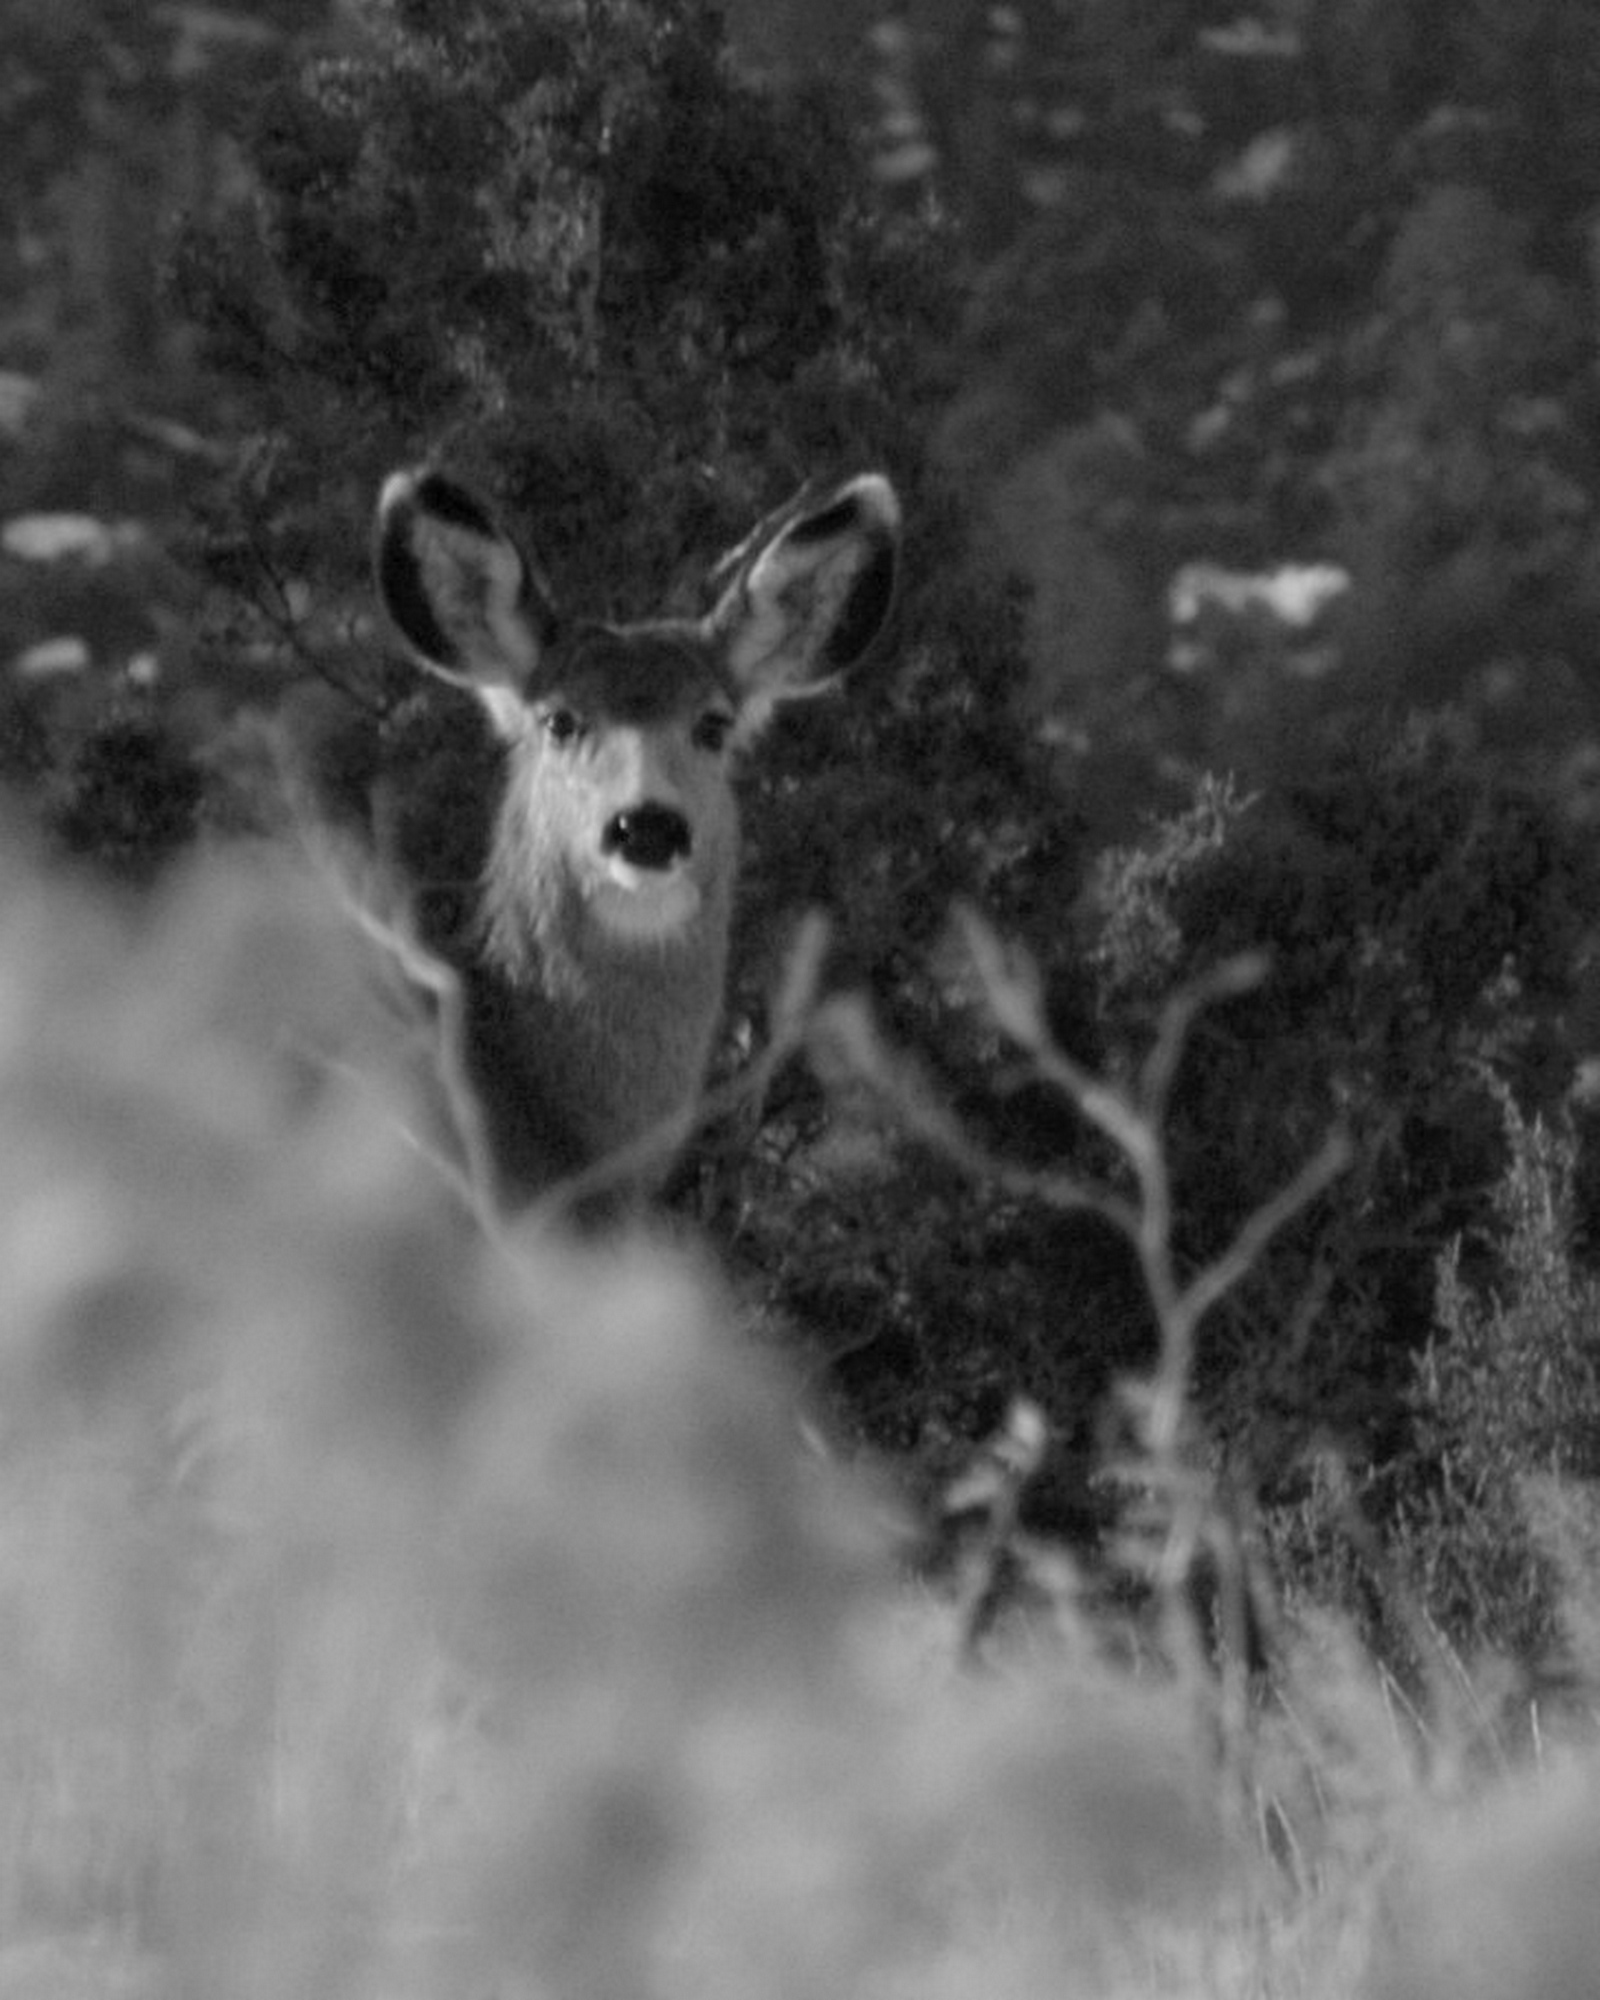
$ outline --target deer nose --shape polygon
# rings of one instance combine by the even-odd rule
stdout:
[[[691,828],[681,812],[654,802],[646,802],[613,815],[602,835],[602,852],[618,856],[632,866],[663,871],[681,857],[687,857],[691,849]]]

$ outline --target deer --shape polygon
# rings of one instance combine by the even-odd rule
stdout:
[[[329,816],[360,835],[363,890],[384,939],[397,940],[413,985],[431,991],[438,1060],[471,1097],[468,1174],[498,1214],[521,1212],[565,1187],[614,1181],[630,1202],[658,1196],[693,1130],[723,1012],[741,839],[733,769],[784,704],[832,688],[878,638],[895,598],[901,509],[890,480],[875,471],[798,492],[710,570],[706,613],[619,624],[563,616],[541,569],[477,494],[435,466],[397,470],[382,484],[372,544],[377,599],[429,696],[340,775]]]

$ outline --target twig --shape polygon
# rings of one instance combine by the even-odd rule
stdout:
[[[1328,1133],[1321,1146],[1283,1189],[1263,1203],[1244,1223],[1228,1248],[1192,1279],[1183,1297],[1196,1320],[1246,1276],[1273,1236],[1345,1171],[1354,1156],[1348,1135],[1340,1128]]]
[[[478,1094],[465,1070],[461,980],[449,965],[424,946],[407,924],[387,919],[361,897],[324,842],[308,836],[302,843],[313,868],[329,889],[334,902],[398,972],[407,989],[427,995],[434,1010],[434,1065],[438,1074],[447,1122],[460,1143],[461,1161],[453,1160],[396,1116],[394,1122],[412,1148],[444,1178],[488,1236],[496,1236],[497,1205],[491,1153]],[[359,1074],[356,1066],[325,1054],[324,1065],[346,1075]]]

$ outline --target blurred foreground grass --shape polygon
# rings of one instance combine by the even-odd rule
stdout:
[[[0,1427],[0,1996],[561,1996],[561,2000],[848,2000],[848,1996],[1218,1995],[1563,1996],[1600,1992],[1600,1766],[1574,1751],[1555,1769],[1466,1781],[1337,1632],[1306,1642],[1244,1730],[1225,1742],[1206,1682],[1110,1665],[1072,1613],[984,1672],[958,1669],[951,1615],[895,1571],[896,1519],[885,1495],[801,1449],[792,1386],[739,1338],[734,1309],[701,1255],[640,1233],[587,1249],[546,1236],[487,1238],[419,1146],[398,1036],[386,1037],[349,924],[309,885],[264,862],[210,863],[134,914],[32,868],[13,846],[0,868]]]

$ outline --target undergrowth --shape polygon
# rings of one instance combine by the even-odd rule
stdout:
[[[412,1087],[346,918],[276,861],[197,865],[141,905],[103,903],[10,853],[0,873],[1,1258],[9,1309],[1,1358],[0,1988],[9,1993],[691,1996],[1326,1995],[1547,1994],[1594,1943],[1593,1897],[1575,1889],[1600,1845],[1600,1763],[1586,1750],[1553,1774],[1506,1762],[1486,1779],[1449,1715],[1412,1709],[1340,1619],[1279,1621],[1269,1668],[1223,1671],[1178,1587],[1196,1542],[1226,1543],[1181,1379],[1196,1318],[1291,1205],[1314,1198],[1338,1160],[1328,1154],[1198,1276],[1177,1271],[1162,1233],[1161,1080],[1204,991],[1182,995],[1132,1083],[1062,1074],[1130,1163],[1131,1178],[1083,1188],[1137,1234],[1169,1337],[1156,1372],[1129,1391],[1147,1573],[1166,1616],[1132,1649],[1099,1620],[1065,1565],[1032,1564],[1033,1615],[978,1615],[998,1562],[1028,1554],[1009,1507],[1037,1434],[1023,1410],[954,1500],[985,1521],[956,1590],[909,1576],[910,1523],[887,1484],[808,1438],[793,1383],[740,1334],[740,1308],[697,1250],[640,1228],[585,1246],[535,1226],[483,1229],[417,1134]],[[1025,967],[977,924],[968,936],[1003,1025],[1049,1065]],[[1457,1966],[1446,1911],[1465,1893],[1475,1958]]]

